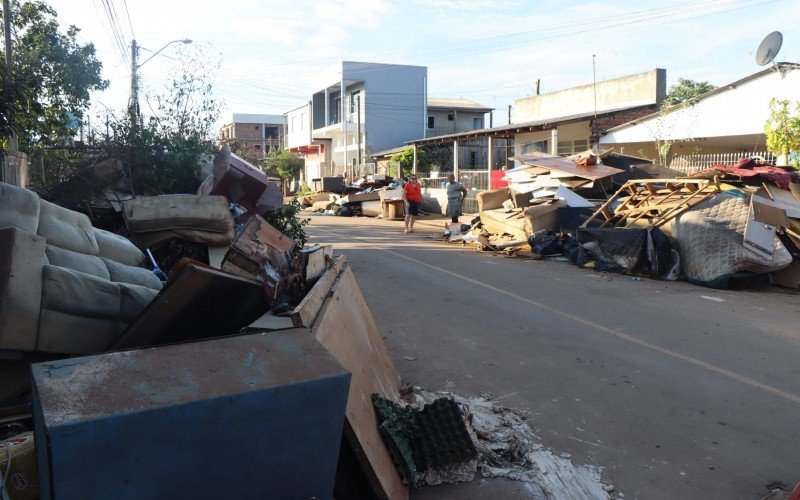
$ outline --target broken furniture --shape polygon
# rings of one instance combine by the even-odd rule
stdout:
[[[567,206],[567,202],[560,199],[542,200],[532,201],[530,193],[519,193],[509,187],[505,187],[494,190],[477,193],[477,198],[480,220],[483,226],[489,233],[500,234],[511,234],[515,240],[526,240],[534,233],[541,230],[554,229],[558,224],[557,209]]]
[[[291,262],[290,252],[295,246],[295,241],[283,234],[267,222],[260,215],[256,215],[247,221],[230,246],[222,262],[221,269],[226,272],[251,278],[258,278],[262,262],[267,261],[279,271],[284,272],[288,270]]]
[[[40,199],[33,192],[0,182],[0,298],[0,350],[34,351],[65,354],[81,354],[98,352],[107,348],[140,313],[160,290],[163,284],[147,269],[139,267],[145,263],[145,255],[124,237],[92,227],[87,215],[74,212]]]
[[[176,238],[210,247],[227,247],[235,236],[234,225],[227,201],[223,196],[203,196],[187,194],[172,194],[159,196],[134,198],[123,203],[123,211],[125,222],[131,234],[131,239],[142,249],[156,249],[169,239]]]
[[[213,160],[213,174],[202,183],[198,190],[198,195],[223,195],[230,203],[236,203],[248,210],[261,215],[283,205],[283,197],[280,189],[276,183],[270,181],[262,170],[244,160],[231,152],[229,146],[225,143]]]
[[[35,441],[42,498],[332,498],[350,375],[304,328],[261,334],[241,335],[131,351],[117,352],[32,365]]]
[[[604,220],[599,227],[633,227],[640,220],[649,228],[660,227],[677,216],[721,191],[719,183],[715,181],[684,179],[646,179],[628,181],[583,224],[583,228],[596,218],[602,216]]]
[[[324,177],[316,179],[312,179],[311,186],[314,191],[319,192],[325,192],[341,194],[345,192],[345,185],[343,177]]]
[[[253,279],[228,274],[192,261],[184,260],[172,272],[168,283],[158,296],[150,303],[115,342],[106,344],[103,349],[125,349],[229,335],[235,334],[267,312],[268,307],[264,297],[264,289],[261,283]]]
[[[296,325],[310,327],[313,335],[352,375],[346,410],[346,420],[344,434],[375,496],[380,498],[399,499],[408,497],[408,489],[403,483],[379,434],[378,424],[371,400],[373,393],[390,401],[398,402],[401,380],[353,274],[344,256],[338,256],[332,265],[319,279],[291,314]]]
[[[397,200],[391,199],[384,199],[382,202],[382,211],[384,220],[403,220],[405,216],[405,201],[401,199]]]

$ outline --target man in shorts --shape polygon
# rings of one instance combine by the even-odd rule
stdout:
[[[405,233],[412,233],[416,218],[419,214],[420,205],[422,201],[421,186],[417,180],[416,175],[412,175],[409,181],[403,186],[404,192],[404,197],[406,209],[405,222]]]

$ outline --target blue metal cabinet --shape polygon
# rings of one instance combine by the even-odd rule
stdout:
[[[33,364],[35,437],[42,498],[137,498],[331,498],[350,379],[350,374],[304,329],[245,335]]]

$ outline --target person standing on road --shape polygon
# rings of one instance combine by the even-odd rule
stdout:
[[[462,183],[456,181],[454,174],[448,174],[447,178],[446,189],[448,201],[446,211],[446,215],[451,218],[451,223],[458,223],[462,208],[462,203],[467,194],[467,190]]]
[[[415,220],[419,213],[420,205],[422,201],[421,189],[421,185],[418,183],[416,175],[412,175],[409,181],[403,186],[406,211],[405,222],[405,233],[412,233],[413,231]]]

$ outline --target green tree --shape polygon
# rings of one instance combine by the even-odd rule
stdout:
[[[409,147],[395,154],[391,157],[391,161],[397,163],[400,167],[400,171],[399,175],[404,178],[409,176],[413,171],[414,152],[413,147]],[[418,172],[421,173],[426,173],[430,171],[430,162],[428,161],[426,152],[424,149],[418,148],[417,152]]]
[[[304,159],[296,154],[286,150],[272,149],[266,156],[264,160],[264,166],[267,172],[276,174],[283,179],[292,181],[296,179],[304,166]]]
[[[0,97],[0,134],[6,147],[11,130],[17,133],[19,149],[30,154],[38,147],[60,143],[75,134],[75,123],[82,119],[85,110],[88,106],[91,91],[103,89],[109,84],[101,78],[101,63],[97,60],[93,43],[82,44],[77,41],[78,28],[70,26],[63,33],[59,26],[56,11],[41,0],[13,1],[11,2],[12,70],[10,77],[6,75],[5,61],[0,59]]]
[[[796,167],[800,165],[800,118],[800,101],[793,103],[788,100],[780,100],[773,98],[769,105],[770,115],[765,125],[765,133],[767,137],[767,146],[770,151],[776,154],[785,156],[787,161]]]
[[[711,84],[707,81],[697,82],[689,79],[679,78],[678,83],[671,86],[662,104],[671,106],[686,103],[699,96],[717,88],[717,87]]]

